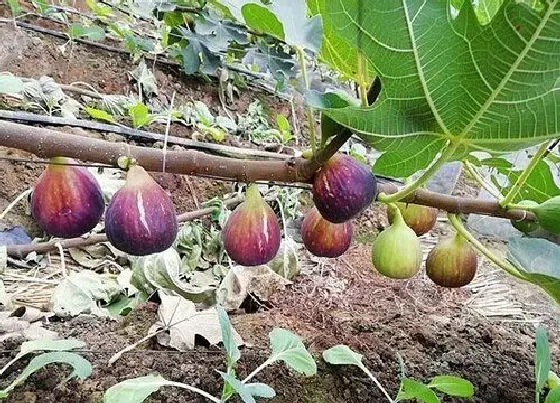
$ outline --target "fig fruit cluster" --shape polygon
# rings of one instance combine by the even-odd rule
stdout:
[[[131,255],[142,256],[162,251],[170,247],[174,241],[177,233],[177,224],[174,206],[166,192],[139,165],[132,165],[128,172],[125,185],[115,193],[105,213],[105,226],[107,237],[113,246]],[[31,199],[32,215],[42,229],[53,236],[65,238],[77,237],[93,229],[99,222],[105,209],[105,205],[100,187],[95,178],[86,168],[76,165],[76,161],[65,157],[55,157],[40,176],[35,186]]]

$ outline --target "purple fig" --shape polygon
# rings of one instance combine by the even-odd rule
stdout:
[[[175,210],[172,200],[160,185],[156,183],[150,175],[141,167],[133,164],[128,171],[126,182],[123,187],[116,192],[110,202],[105,215],[105,230],[110,243],[118,249],[132,255],[143,256],[163,251],[172,246],[177,234],[177,224]]]
[[[371,204],[377,195],[377,179],[371,172],[370,168],[351,157],[341,153],[337,153],[327,161],[315,175],[312,190],[314,203],[324,219],[334,223],[342,223],[356,216]]]
[[[429,253],[426,262],[426,272],[429,278],[436,284],[443,287],[461,287],[470,283],[475,275],[477,267],[477,256],[475,251],[465,239],[457,233],[454,237],[442,241],[435,246]]]
[[[61,164],[75,164],[74,159],[63,157],[56,157],[51,159],[52,164],[47,166],[36,183],[31,199],[31,205],[32,215],[42,229],[53,236],[65,238],[77,237],[93,229],[99,221],[105,207],[101,190],[95,178],[85,167],[66,165]]]
[[[398,207],[406,224],[419,236],[424,234],[432,230],[436,222],[438,210],[434,208],[426,206],[408,203],[397,202],[395,203]],[[391,209],[387,210],[389,221],[392,222],[394,218],[394,214],[391,213]]]
[[[315,207],[306,214],[302,223],[301,230],[304,246],[315,256],[332,258],[341,256],[350,246],[352,238],[352,225],[350,221],[342,223],[332,223],[324,219]]]
[[[259,192],[257,185],[252,184],[248,188],[246,194],[246,200],[237,207],[229,217],[222,231],[222,237],[225,249],[231,258],[239,264],[245,266],[256,266],[264,264],[274,258],[279,249],[281,237],[280,229],[276,215],[270,206],[264,201]]]
[[[419,270],[422,260],[422,256],[420,242],[414,231],[407,226],[397,206],[392,204],[387,207],[394,210],[394,219],[392,225],[380,233],[374,243],[372,254],[372,260],[375,267],[379,273],[387,277],[395,279],[405,279],[413,277]]]

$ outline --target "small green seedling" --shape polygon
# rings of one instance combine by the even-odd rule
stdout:
[[[14,363],[26,355],[32,353],[42,351],[48,351],[34,357],[27,365],[21,373],[6,387],[0,391],[0,398],[6,398],[13,389],[24,382],[28,377],[48,364],[55,363],[61,363],[71,365],[73,370],[68,379],[77,378],[82,380],[87,378],[91,375],[92,369],[91,363],[78,354],[68,351],[86,346],[84,342],[77,340],[67,339],[69,340],[39,340],[29,341],[22,343],[19,353],[0,370],[0,376]]]
[[[454,376],[445,375],[432,378],[429,383],[425,384],[410,378],[405,377],[402,362],[401,365],[401,372],[403,372],[397,397],[393,399],[372,373],[362,362],[362,355],[355,352],[345,345],[336,345],[331,348],[323,352],[323,358],[327,363],[335,365],[354,365],[361,369],[376,385],[388,401],[392,403],[408,400],[414,400],[425,403],[439,403],[440,399],[436,391],[449,396],[464,398],[471,398],[474,394],[474,387],[470,381]]]
[[[226,356],[225,371],[217,371],[224,381],[220,399],[203,390],[183,383],[169,381],[158,375],[151,375],[127,380],[114,385],[105,392],[104,403],[141,403],[154,392],[165,386],[171,386],[185,389],[198,394],[211,401],[218,403],[225,402],[237,395],[244,403],[256,403],[255,397],[272,398],[276,396],[274,389],[263,383],[248,382],[262,370],[275,362],[282,361],[293,370],[306,376],[313,376],[316,372],[316,364],[312,356],[298,337],[290,331],[279,328],[273,329],[269,335],[272,351],[270,357],[242,380],[237,377],[236,366],[241,354],[232,333],[232,328],[227,314],[223,308],[218,305],[218,315],[222,333],[223,347]]]
[[[551,358],[547,333],[546,329],[541,325],[537,328],[536,335],[535,368],[535,402],[538,403],[541,401],[541,397],[546,388],[548,391],[546,394],[545,403],[560,403],[560,378],[551,369]]]

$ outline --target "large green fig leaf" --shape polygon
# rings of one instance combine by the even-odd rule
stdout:
[[[449,140],[459,145],[452,158],[457,159],[472,151],[504,152],[525,148],[560,136],[560,117],[558,105],[560,98],[559,62],[560,58],[560,0],[551,0],[539,11],[514,0],[506,0],[488,25],[481,25],[469,0],[464,3],[458,16],[454,19],[446,1],[396,0],[368,3],[368,7],[361,7],[362,0],[326,1],[321,13],[326,25],[334,27],[337,35],[352,46],[363,50],[382,82],[382,91],[377,102],[370,108],[347,107],[326,109],[325,113],[337,122],[354,130],[371,145],[389,154],[399,152],[398,157],[380,159],[374,168],[376,172],[398,176],[406,176],[427,166]],[[403,148],[408,141],[417,142],[404,153]],[[396,160],[407,160],[396,165]]]

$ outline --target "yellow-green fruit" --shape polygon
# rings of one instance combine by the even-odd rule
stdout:
[[[539,228],[539,224],[535,221],[521,220],[510,220],[513,227],[520,231],[524,233],[529,233],[535,231]],[[534,207],[540,205],[536,202],[531,200],[525,200],[518,203],[517,204],[521,206]]]
[[[560,196],[556,196],[531,209],[536,215],[540,226],[546,230],[555,233],[560,233]]]
[[[407,226],[402,217],[400,212],[396,209],[393,224],[379,234],[374,243],[372,254],[372,260],[375,267],[379,273],[387,277],[397,279],[405,279],[413,277],[418,271],[420,267],[422,259],[420,244],[415,232]]]
[[[397,202],[396,204],[399,209],[406,224],[419,236],[431,231],[436,223],[438,210],[434,208],[426,206],[409,203]],[[389,222],[393,222],[394,218],[394,214],[390,208],[387,210]]]

